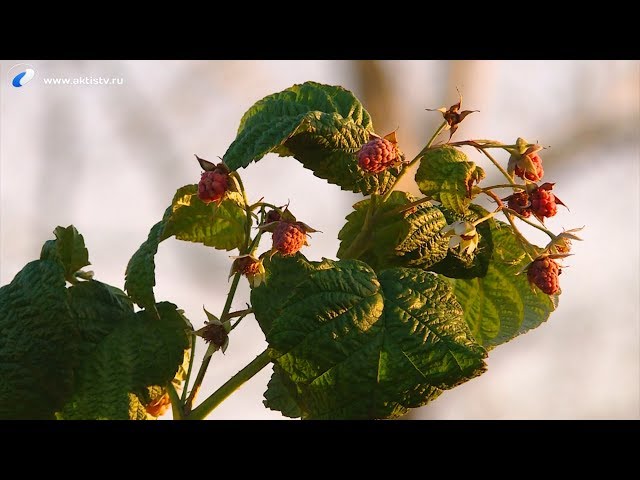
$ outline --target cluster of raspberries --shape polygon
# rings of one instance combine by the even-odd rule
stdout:
[[[520,191],[509,196],[504,199],[508,202],[508,208],[512,210],[526,218],[527,218],[533,213],[541,222],[545,218],[553,217],[557,212],[557,205],[565,205],[560,199],[551,192],[554,184],[548,182],[538,186],[534,184],[527,190]]]

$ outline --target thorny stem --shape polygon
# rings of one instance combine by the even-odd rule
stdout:
[[[399,174],[396,178],[394,183],[390,189],[386,193],[383,197],[382,200],[383,203],[387,201],[393,191],[395,187],[407,172],[415,163],[421,159],[425,152],[427,152],[439,134],[444,130],[448,123],[445,120],[438,128],[427,143],[425,147],[407,164],[404,164]]]
[[[196,397],[200,388],[206,372],[212,357],[211,355],[203,360],[194,383],[193,387],[184,407],[185,413],[188,414],[191,410]],[[220,318],[226,317],[229,313],[234,296],[238,286],[241,275],[239,272],[234,275],[232,283]]]
[[[211,395],[206,399],[195,409],[188,414],[184,419],[191,420],[202,420],[221,403],[236,390],[259,372],[271,362],[267,349],[265,350]]]

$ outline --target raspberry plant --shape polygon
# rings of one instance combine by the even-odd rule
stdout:
[[[218,165],[198,157],[202,171],[199,183],[180,187],[162,217],[127,264],[124,291],[93,278],[83,237],[73,226],[55,228],[55,239],[45,242],[39,259],[28,263],[0,293],[0,418],[143,419],[158,417],[171,407],[175,419],[203,419],[232,392],[266,366],[273,364],[273,374],[264,396],[264,405],[287,416],[309,419],[364,419],[397,417],[438,397],[441,393],[486,372],[485,358],[491,349],[545,322],[558,303],[560,267],[558,261],[567,256],[578,229],[552,234],[541,221],[556,214],[559,202],[550,183],[538,184],[544,174],[539,146],[520,139],[510,145],[491,140],[452,141],[453,134],[470,111],[460,111],[461,102],[440,111],[445,120],[412,161],[405,158],[394,132],[383,137],[375,134],[369,114],[348,90],[307,81],[258,101],[241,119],[237,136]],[[270,153],[294,157],[321,179],[366,197],[354,206],[338,236],[341,242],[336,259],[309,260],[301,252],[315,230],[293,215],[295,207],[273,205],[261,199],[251,202],[239,172]],[[224,307],[218,316],[205,310],[205,327],[195,331],[178,306],[155,298],[154,258],[160,243],[172,237],[225,251],[239,251],[230,262],[230,288]],[[265,334],[269,347],[219,389],[198,403],[198,394],[209,365],[218,350],[225,351],[237,323],[252,314]],[[485,171],[469,158],[462,147],[473,147],[503,174],[506,183],[484,186]],[[544,248],[530,243],[518,229],[522,221],[546,233],[551,240]],[[236,289],[244,277],[252,288],[247,309],[231,311]],[[395,187],[416,164],[415,180],[424,197],[418,198]],[[197,336],[208,345],[202,365],[193,364]],[[260,252],[260,238],[271,234],[273,248]],[[490,152],[510,154],[505,168]],[[493,205],[489,212],[476,202],[485,196]],[[450,138],[438,140],[445,129]]]

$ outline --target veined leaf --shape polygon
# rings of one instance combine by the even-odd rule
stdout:
[[[467,159],[466,154],[453,147],[444,146],[439,148],[428,150],[420,161],[420,165],[415,175],[415,179],[421,192],[425,195],[441,202],[443,206],[459,214],[466,213],[472,197],[471,192],[473,185],[477,183],[484,178],[485,174],[483,169]]]
[[[166,385],[173,380],[183,362],[185,352],[189,347],[188,331],[189,325],[182,313],[175,305],[167,302],[157,304],[158,318],[146,311],[141,311],[137,313],[115,310],[114,328],[97,343],[92,351],[84,359],[77,373],[77,384],[73,396],[57,417],[65,419],[133,419],[146,418],[140,407],[141,397],[150,387]]]
[[[354,211],[346,217],[347,221],[338,236],[341,241],[337,256],[342,259],[355,258],[365,262],[377,271],[390,267],[399,266],[427,268],[447,256],[448,240],[440,235],[440,231],[446,224],[445,217],[439,209],[426,203],[402,210],[417,198],[405,192],[394,191],[386,202],[382,203],[380,197],[373,197],[354,204]]]
[[[73,370],[78,361],[79,333],[69,309],[65,284],[65,270],[60,262],[49,260],[37,260],[29,263],[17,274],[10,284],[0,288],[0,419],[52,419],[56,410],[62,407],[72,393],[74,375]]]
[[[267,283],[253,290],[252,301],[256,315],[267,337],[277,369],[266,396],[268,406],[293,414],[297,413],[290,403],[295,402],[303,418],[391,418],[405,413],[407,409],[425,404],[441,392],[484,372],[485,350],[474,342],[462,317],[462,312],[448,284],[430,273],[418,269],[398,268],[382,271],[378,277],[366,264],[355,260],[308,262],[299,255],[296,261],[286,260],[278,275],[290,275],[294,280],[285,293]],[[277,313],[272,323],[261,322],[263,312]],[[307,279],[301,281],[301,267]],[[281,393],[284,387],[289,393],[288,397]],[[273,265],[281,260],[274,256]],[[264,295],[256,298],[261,289]]]
[[[382,193],[388,189],[398,172],[395,168],[376,175],[370,175],[358,168],[356,155],[362,145],[369,141],[369,136],[373,129],[370,116],[352,93],[341,87],[325,85],[313,82],[307,82],[300,85],[295,85],[281,92],[270,95],[257,102],[246,112],[241,121],[236,138],[225,154],[223,160],[232,169],[237,169],[259,160],[268,153],[273,152],[283,156],[293,156],[317,176],[339,186],[343,189],[366,194]]]
[[[206,204],[199,199],[197,193],[197,184],[181,187],[175,194],[169,214],[164,220],[165,226],[161,236],[162,240],[174,236],[179,240],[201,243],[222,250],[232,250],[241,246],[245,240],[245,233],[247,218],[243,196],[237,192],[227,192],[223,201],[218,204],[214,202]]]
[[[54,231],[57,240],[48,240],[43,246],[41,254],[41,260],[50,260],[59,261],[65,270],[65,278],[73,283],[75,280],[74,274],[83,267],[89,265],[88,252],[85,246],[83,237],[73,225],[71,225],[65,228],[58,225]]]
[[[480,278],[451,280],[456,297],[464,311],[464,318],[476,340],[486,348],[490,349],[538,326],[548,319],[551,312],[557,307],[558,295],[549,296],[532,288],[528,281],[526,273],[518,274],[530,261],[523,251],[511,228],[503,222],[492,222],[493,255],[485,276]]]
[[[479,241],[478,248],[471,255],[459,253],[458,249],[449,249],[445,258],[430,267],[429,270],[451,278],[469,278],[482,277],[486,275],[493,253],[492,227],[494,220],[490,219],[484,221],[475,227],[479,237]],[[438,207],[443,213],[448,224],[461,220],[473,222],[489,214],[485,209],[475,204],[471,204],[467,213],[463,215],[457,214],[443,207]]]
[[[223,201],[219,203],[214,202],[207,204],[198,199],[196,184],[184,186],[177,190],[171,205],[165,212],[163,219],[152,227],[147,239],[132,256],[127,266],[126,273],[125,288],[130,297],[141,307],[153,309],[156,301],[153,290],[155,283],[155,257],[160,243],[171,236],[181,240],[199,243],[223,250],[230,250],[241,247],[245,241],[247,218],[243,197],[238,192],[227,192]]]

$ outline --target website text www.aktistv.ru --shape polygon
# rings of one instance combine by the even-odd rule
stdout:
[[[82,76],[77,77],[47,77],[43,78],[43,83],[46,85],[99,85],[103,86],[118,85],[124,85],[124,77],[104,77]]]

